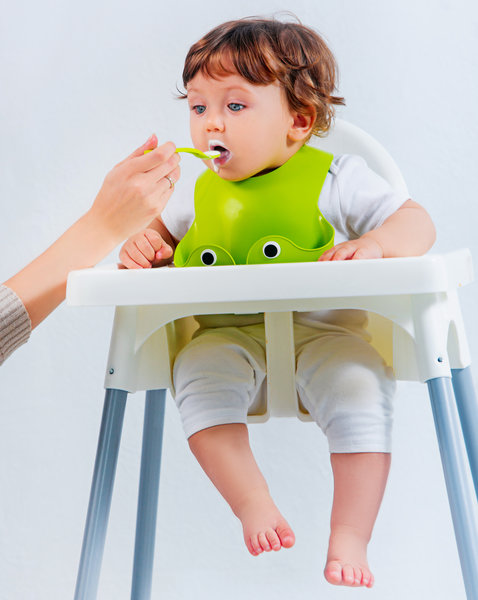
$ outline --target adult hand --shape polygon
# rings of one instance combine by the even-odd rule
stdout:
[[[175,153],[175,146],[171,141],[157,147],[157,139],[154,134],[149,140],[116,166],[108,173],[100,190],[91,208],[85,217],[104,230],[105,234],[114,239],[116,244],[145,228],[153,219],[161,213],[174,190],[174,183],[180,178],[179,154]],[[145,150],[151,150],[146,155]]]
[[[179,157],[172,142],[157,147],[157,139],[155,135],[109,172],[91,208],[42,254],[18,273],[5,282],[21,299],[29,315],[33,329],[64,299],[68,273],[73,270],[93,266],[115,248],[121,241],[144,228],[161,212],[173,191],[173,187],[166,176],[174,182],[179,178]],[[152,151],[144,155],[145,149]]]

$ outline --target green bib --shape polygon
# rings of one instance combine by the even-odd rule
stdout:
[[[195,189],[195,219],[188,231],[177,247],[174,258],[176,267],[245,264],[279,262],[297,262],[316,261],[325,251],[333,246],[334,230],[318,209],[318,198],[333,158],[331,154],[304,145],[299,151],[280,167],[266,174],[235,182],[224,180],[209,169],[198,177]]]

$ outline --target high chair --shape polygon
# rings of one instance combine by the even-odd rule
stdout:
[[[468,473],[470,466],[476,493],[478,493],[478,408],[470,371],[470,358],[457,293],[458,288],[473,280],[470,252],[464,249],[447,254],[376,260],[188,268],[167,267],[150,270],[119,270],[115,267],[88,269],[70,273],[66,297],[69,305],[115,305],[116,309],[105,381],[106,394],[77,583],[74,600],[92,600],[96,598],[127,393],[146,389],[146,399],[131,599],[150,599],[166,389],[172,389],[171,369],[175,356],[190,338],[195,326],[191,314],[265,313],[268,400],[247,418],[251,422],[264,422],[271,416],[295,416],[304,421],[311,420],[296,395],[292,312],[339,308],[365,309],[369,311],[372,342],[395,372],[397,379],[426,382],[429,390],[460,560],[468,600],[478,599],[478,528],[476,520],[476,498]],[[398,189],[407,190],[402,176],[387,151],[365,132],[338,119],[331,133],[317,145],[335,154],[352,153],[362,155],[373,169]]]

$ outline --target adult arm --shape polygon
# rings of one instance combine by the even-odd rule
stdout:
[[[31,330],[31,325],[29,316],[23,304],[16,294],[6,286],[0,285],[0,366],[12,352],[28,340]]]
[[[149,140],[109,172],[91,208],[42,254],[4,284],[20,298],[29,316],[32,330],[65,299],[67,275],[70,271],[93,266],[111,251],[123,240],[144,227],[162,211],[173,190],[165,176],[167,175],[176,181],[179,177],[179,155],[174,153],[175,145],[169,142],[157,148],[157,136],[152,136]],[[144,154],[145,149],[152,149],[150,153]],[[2,333],[0,323],[0,338]]]

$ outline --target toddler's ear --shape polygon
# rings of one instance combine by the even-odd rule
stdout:
[[[292,113],[293,119],[289,132],[289,139],[294,142],[305,141],[310,136],[316,119],[316,112],[313,107],[309,107],[308,111],[304,113],[300,113],[296,112]]]

